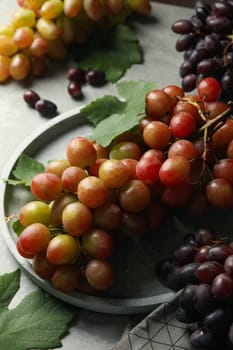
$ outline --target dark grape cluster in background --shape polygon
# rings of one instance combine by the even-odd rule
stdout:
[[[190,325],[190,342],[194,349],[201,350],[207,349],[212,350],[224,350],[233,349],[233,243],[226,237],[220,238],[211,228],[200,228],[190,234],[185,235],[183,244],[176,249],[170,258],[162,260],[157,266],[157,272],[158,276],[165,285],[176,291],[182,289],[179,295],[179,301],[176,313],[177,320],[183,323]]]
[[[196,1],[193,14],[190,19],[178,19],[172,26],[172,30],[179,35],[175,47],[178,52],[183,52],[183,62],[181,63],[179,72],[182,79],[182,87],[187,92],[194,90],[200,80],[207,76],[214,77],[220,81],[223,89],[223,98],[233,99],[233,44],[231,35],[233,31],[233,1],[227,0],[218,0],[211,4],[203,1]]]

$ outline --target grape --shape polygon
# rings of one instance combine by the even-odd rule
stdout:
[[[40,15],[44,18],[49,20],[54,19],[58,17],[62,14],[63,10],[63,2],[60,0],[51,0],[49,1],[45,1],[42,5],[40,9]]]
[[[33,90],[26,90],[23,96],[24,99],[27,104],[33,108],[34,108],[37,101],[40,100],[40,96]]]
[[[216,332],[218,333],[227,330],[231,324],[233,320],[233,318],[232,311],[225,307],[219,307],[205,316],[204,321],[204,323],[207,329],[211,331],[212,332]]]
[[[196,122],[194,117],[192,114],[185,112],[180,112],[178,113],[173,115],[170,121],[170,128],[173,135],[178,138],[186,138],[190,136],[194,131],[196,127]]]
[[[64,11],[65,15],[72,18],[77,16],[81,10],[82,6],[82,1],[80,0],[64,0]]]
[[[1,55],[0,56],[0,82],[4,82],[10,78],[10,65],[11,59],[8,57]]]
[[[176,156],[181,156],[188,160],[191,160],[196,158],[197,156],[197,152],[195,148],[195,146],[191,141],[184,139],[180,139],[176,141],[175,140],[169,148],[168,151],[168,158],[172,158]]]
[[[67,73],[67,77],[70,81],[74,81],[75,82],[80,83],[85,81],[85,75],[86,73],[82,68],[78,67],[73,67],[69,68],[69,69]]]
[[[87,139],[83,137],[75,137],[68,143],[66,151],[67,155],[67,157],[71,165],[78,166],[82,168],[85,168],[90,166],[94,164],[96,160],[96,151],[92,143]]]
[[[145,99],[146,107],[146,114],[156,119],[159,119],[168,113],[170,113],[172,109],[172,101],[170,96],[165,92],[161,90],[155,90],[150,91],[147,95]]]
[[[45,251],[42,251],[34,256],[32,263],[32,266],[34,271],[40,278],[50,280],[52,277],[55,271],[56,267],[56,265],[52,264],[47,258]]]
[[[216,261],[208,261],[204,262],[200,265],[197,268],[195,272],[196,276],[201,282],[206,283],[212,283],[214,278],[221,273],[225,272],[224,271],[223,265],[221,264]]]
[[[82,97],[82,89],[80,84],[76,82],[72,81],[68,84],[68,85],[67,89],[70,96],[75,97],[73,98],[78,98]]]
[[[46,249],[51,239],[51,235],[49,229],[44,224],[38,223],[33,223],[29,225],[22,231],[22,232],[19,237],[20,244],[22,248],[24,251],[34,255]]]
[[[72,263],[77,257],[80,252],[80,245],[77,240],[73,237],[67,234],[63,234],[59,233],[54,237],[52,238],[47,246],[46,254],[47,258],[52,264],[56,265],[60,265]]]
[[[106,81],[105,73],[102,71],[91,69],[93,70],[89,70],[86,74],[86,80],[90,85],[95,86],[102,86]]]
[[[64,227],[67,232],[73,236],[78,236],[84,234],[90,227],[92,223],[92,214],[89,208],[82,203],[78,202],[73,202],[66,205],[62,213],[62,222]]]
[[[113,282],[113,270],[111,265],[107,260],[103,259],[91,259],[86,266],[85,271],[85,275],[87,279],[91,286],[98,290],[102,290],[105,289],[110,288]]]
[[[73,291],[78,288],[81,278],[81,272],[78,266],[77,266],[70,264],[66,264],[68,265],[58,266],[56,269],[52,277],[52,282],[55,288],[63,292],[68,293]]]
[[[48,118],[52,118],[57,115],[57,107],[53,102],[46,99],[39,99],[35,104],[35,108],[43,117]]]
[[[140,158],[141,154],[141,150],[138,144],[134,142],[130,142],[124,141],[126,142],[119,142],[114,145],[113,146],[110,151],[109,154],[109,158],[112,159],[123,159],[127,158],[134,159],[138,160]]]
[[[53,202],[51,206],[51,224],[56,227],[61,227],[62,225],[62,214],[63,210],[67,204],[78,201],[77,200],[77,196],[75,194],[69,193],[61,193],[59,197],[55,200]]]
[[[182,34],[187,34],[191,32],[192,32],[193,28],[191,21],[187,20],[183,19],[185,20],[178,20],[172,25],[172,29],[175,33]]]
[[[108,197],[108,190],[104,183],[100,178],[93,176],[87,176],[89,177],[84,177],[79,183],[77,189],[77,195],[80,202],[90,208],[96,208],[101,206],[107,201]]]
[[[99,207],[94,209],[93,214],[93,226],[108,230],[112,230],[118,228],[120,225],[123,213],[122,210],[118,204],[107,201],[106,203]]]
[[[104,161],[100,166],[99,171],[99,177],[104,183],[107,187],[114,188],[121,188],[128,180],[129,176],[129,172],[128,167],[120,160],[114,159]]]
[[[156,183],[159,179],[159,172],[161,165],[161,161],[156,157],[150,157],[146,156],[148,157],[142,157],[142,159],[140,159],[136,165],[136,175],[138,179],[142,181],[146,184],[151,184]]]
[[[197,83],[197,75],[193,73],[192,73],[190,74],[189,74],[184,77],[183,77],[182,81],[181,85],[182,83],[182,88],[186,91],[188,92],[193,90],[196,87]]]
[[[214,278],[212,285],[212,292],[214,296],[217,300],[226,300],[230,298],[233,294],[233,281],[231,277],[226,273],[221,273]]]
[[[150,201],[151,197],[150,192],[147,186],[142,181],[135,179],[136,180],[131,180],[127,182],[124,186],[121,187],[119,195],[119,199],[120,205],[125,211],[135,213],[139,212],[145,209],[148,205]]]
[[[179,322],[186,323],[193,323],[198,321],[200,317],[200,315],[196,309],[191,310],[187,311],[188,310],[181,308],[183,307],[178,307],[176,311],[176,318]]]
[[[32,28],[28,27],[19,27],[21,28],[17,28],[14,34],[13,38],[14,42],[18,48],[23,49],[28,47],[32,44],[34,35]]]
[[[68,166],[62,173],[61,178],[63,186],[64,189],[70,192],[72,192],[76,193],[77,191],[78,185],[81,180],[88,176],[87,172],[83,168],[76,166]]]
[[[222,90],[220,83],[215,79],[210,77],[202,80],[197,86],[198,94],[200,97],[201,98],[205,98],[205,102],[209,102],[215,101],[221,96]]]
[[[206,187],[206,194],[208,199],[210,203],[216,207],[221,208],[231,208],[233,205],[233,188],[231,183],[223,178],[215,178],[217,179],[213,179],[211,182],[210,181]]]
[[[31,201],[22,206],[19,212],[19,219],[20,223],[24,226],[27,226],[31,224],[39,222],[45,225],[49,225],[50,223],[51,209],[49,205],[48,204],[41,201]]]
[[[105,231],[101,229],[98,229],[94,228],[90,230],[82,237],[82,247],[87,254],[95,258],[105,259],[106,258],[110,257],[113,253],[114,249],[114,245],[112,237]]]
[[[196,247],[189,244],[184,244],[175,250],[173,254],[175,261],[176,264],[181,266],[186,264],[192,262],[195,255],[196,255],[197,249]]]
[[[218,302],[215,298],[212,292],[212,289],[210,285],[205,283],[202,283],[198,285],[195,293],[195,301],[194,299],[196,309],[201,313],[205,315],[212,311],[217,307],[218,303]]]
[[[15,80],[23,80],[28,74],[30,70],[31,65],[29,60],[27,56],[22,53],[17,53],[13,56],[12,56],[9,69],[10,71],[10,76]]]
[[[48,201],[54,200],[54,199],[58,198],[63,188],[61,179],[56,175],[52,173],[43,172],[45,173],[40,173],[34,176],[32,180],[30,185],[31,191],[35,197],[41,200]]]
[[[167,186],[176,186],[182,184],[189,177],[190,171],[190,164],[186,158],[179,156],[174,156],[174,157],[166,159],[162,164],[159,171],[159,177],[161,181],[161,182]]]
[[[11,25],[15,28],[19,28],[25,26],[32,27],[34,26],[36,22],[35,13],[33,10],[25,8],[19,8],[13,15],[11,21]]]
[[[220,345],[218,340],[218,344],[217,341],[216,336],[204,328],[198,328],[191,334],[190,338],[191,344],[195,347],[199,349],[203,348],[206,349],[213,349],[211,350],[217,349],[216,346],[218,347]]]
[[[171,137],[171,132],[169,127],[164,123],[160,121],[151,121],[144,129],[143,134],[143,138],[146,144],[151,148],[159,149],[160,150],[166,147],[168,144]]]

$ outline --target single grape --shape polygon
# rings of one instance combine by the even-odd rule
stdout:
[[[52,118],[56,116],[57,114],[58,113],[56,104],[49,100],[45,99],[39,99],[35,104],[35,108],[43,117],[48,118]]]
[[[103,259],[93,259],[88,262],[88,263],[85,268],[85,275],[87,279],[91,286],[98,290],[103,290],[107,289],[111,287],[113,282],[113,270],[112,266],[107,260]]]
[[[40,95],[39,97],[38,93],[33,90],[26,90],[24,93],[23,97],[25,102],[30,106],[30,107],[35,108],[35,106],[36,102],[40,100]]]
[[[106,79],[105,74],[103,71],[95,70],[94,69],[89,71],[86,74],[86,80],[90,85],[95,86],[101,86],[105,84],[106,83]]]

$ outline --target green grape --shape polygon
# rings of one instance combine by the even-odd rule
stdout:
[[[46,19],[42,17],[41,17],[37,20],[36,27],[38,31],[41,36],[48,40],[54,40],[59,38],[60,32],[58,26],[51,20]]]
[[[16,53],[18,48],[13,39],[13,37],[8,36],[10,35],[0,34],[0,55],[9,56],[11,56]]]
[[[50,221],[51,209],[49,205],[48,204],[41,201],[32,201],[27,203],[20,209],[19,214],[19,219],[21,223],[23,226],[27,226],[33,223],[39,222],[45,225],[49,225]]]
[[[14,28],[19,28],[24,26],[33,27],[35,26],[36,22],[36,18],[35,13],[33,10],[24,8],[20,8],[14,13],[12,17],[11,24]]]
[[[12,37],[13,37],[14,33],[14,28],[10,25],[2,25],[4,26],[0,26],[0,34],[6,35]]]
[[[52,19],[58,18],[63,12],[63,2],[60,0],[46,0],[41,7],[40,12],[41,17],[42,17],[49,20]]]

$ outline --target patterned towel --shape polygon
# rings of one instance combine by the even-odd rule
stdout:
[[[119,342],[110,350],[181,350],[191,350],[192,348],[189,341],[189,335],[193,325],[186,325],[176,320],[175,313],[178,303],[178,295],[176,295],[170,302],[162,304],[152,312],[141,322],[131,330],[126,333]]]

